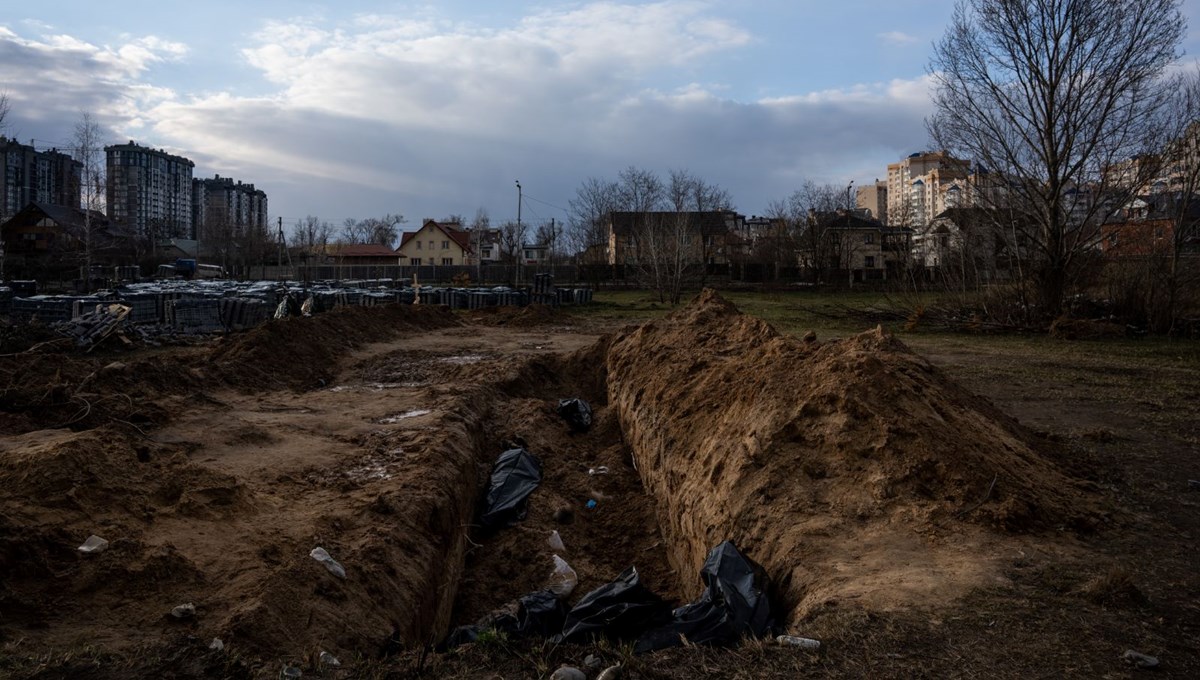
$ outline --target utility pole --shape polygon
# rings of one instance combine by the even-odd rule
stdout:
[[[282,271],[284,246],[284,234],[282,226],[282,217],[278,216],[278,244],[277,266],[281,272]]]
[[[518,191],[518,209],[516,234],[520,242],[515,244],[516,252],[514,253],[516,265],[516,283],[520,284],[521,259],[523,247],[523,232],[521,224],[522,187],[518,179],[515,181]]]

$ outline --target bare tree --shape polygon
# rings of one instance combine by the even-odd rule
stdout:
[[[544,246],[547,250],[547,256],[550,263],[553,264],[557,258],[564,228],[563,224],[552,217],[550,221],[539,224],[536,228],[534,234],[534,239],[538,246]]]
[[[333,227],[328,221],[322,221],[316,216],[308,215],[297,223],[293,230],[293,243],[308,251],[323,250],[328,244],[333,232]]]
[[[568,203],[570,209],[567,236],[573,250],[583,256],[586,264],[601,264],[597,254],[604,251],[608,244],[607,218],[613,212],[620,209],[618,202],[618,191],[616,183],[596,178],[587,178],[576,191],[576,195]]]
[[[507,264],[520,265],[523,255],[522,251],[526,238],[527,224],[523,222],[519,223],[511,220],[504,223],[500,228],[500,252],[502,260]]]
[[[1173,102],[1170,118],[1178,122],[1180,128],[1163,150],[1164,174],[1168,184],[1167,216],[1170,222],[1171,236],[1165,262],[1154,268],[1154,272],[1162,277],[1165,300],[1160,310],[1149,310],[1150,322],[1156,331],[1170,333],[1177,331],[1181,298],[1190,293],[1194,295],[1200,280],[1200,274],[1194,262],[1185,267],[1184,253],[1194,244],[1200,245],[1200,217],[1197,213],[1200,206],[1200,131],[1200,69],[1195,69],[1185,76]]]
[[[1150,161],[1127,166],[1129,173],[1112,172],[1130,158],[1152,159],[1166,128],[1164,119],[1174,84],[1164,73],[1175,58],[1185,30],[1179,0],[961,0],[941,41],[935,47],[929,70],[936,87],[934,98],[935,113],[926,123],[937,146],[983,165],[1005,182],[1004,201],[1015,203],[1032,217],[1031,223],[1018,225],[1018,237],[1028,242],[1032,251],[1031,272],[1043,313],[1057,316],[1069,288],[1079,279],[1086,257],[1099,238],[1099,223],[1114,206],[1121,205],[1157,170]],[[1084,204],[1070,205],[1072,190],[1086,190],[1091,198]]]
[[[81,207],[84,215],[84,231],[82,238],[84,249],[84,292],[90,291],[93,259],[98,245],[97,240],[95,217],[104,207],[104,186],[103,132],[99,124],[88,111],[83,111],[74,129],[73,140],[73,156],[82,165],[81,178]]]
[[[790,229],[787,238],[794,246],[801,262],[811,275],[813,284],[825,282],[827,271],[832,267],[836,268],[841,261],[840,245],[832,236],[830,229],[837,217],[837,210],[843,205],[842,198],[845,190],[830,184],[818,184],[811,180],[807,180],[784,201],[776,204],[772,212],[782,218]]]
[[[3,132],[6,128],[6,119],[10,112],[10,103],[7,92],[0,91],[0,132]]]
[[[375,244],[393,247],[399,235],[399,226],[407,220],[399,213],[393,214],[389,213],[377,218],[368,218],[360,220],[353,218],[346,218],[343,222],[340,240],[346,244]]]

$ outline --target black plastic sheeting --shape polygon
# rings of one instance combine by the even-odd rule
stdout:
[[[605,637],[620,640],[634,640],[649,627],[665,622],[670,616],[669,605],[642,585],[636,568],[630,567],[620,574],[617,579],[588,593],[568,612],[560,635],[552,638],[552,642],[586,642],[598,637]]]
[[[515,615],[507,612],[489,617],[473,625],[456,627],[439,648],[444,650],[477,640],[480,634],[488,630],[493,630],[507,634],[511,638],[538,637],[548,638],[561,630],[567,614],[567,605],[548,589],[529,593],[518,600]]]
[[[585,432],[590,429],[593,421],[593,413],[589,404],[581,398],[560,400],[557,412],[568,424],[574,432]]]
[[[484,510],[480,522],[488,528],[506,525],[524,518],[526,513],[526,503],[529,496],[539,485],[542,479],[542,466],[540,460],[524,448],[516,448],[505,451],[497,460],[492,472]]]
[[[673,610],[673,619],[669,624],[649,631],[640,637],[635,646],[638,653],[682,645],[684,637],[691,644],[720,646],[734,643],[747,636],[761,637],[769,632],[772,626],[769,603],[765,594],[761,568],[743,556],[730,541],[725,541],[713,548],[709,553],[700,573],[706,587],[699,600]]]
[[[601,638],[635,642],[634,651],[640,653],[683,645],[685,639],[689,644],[718,646],[733,644],[745,637],[762,637],[772,632],[773,623],[761,568],[741,554],[732,542],[724,541],[710,551],[700,572],[706,587],[699,600],[671,610],[669,604],[643,586],[635,567],[628,568],[615,580],[586,593],[569,612],[566,604],[547,589],[527,594],[518,601],[515,610],[494,615],[473,625],[457,627],[439,648],[446,649],[476,640],[483,631],[493,629],[515,637],[545,637],[556,643],[585,643]]]

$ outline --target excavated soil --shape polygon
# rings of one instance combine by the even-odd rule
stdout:
[[[711,546],[730,538],[771,574],[776,600],[795,622],[821,607],[849,601],[873,610],[946,602],[996,578],[995,558],[1010,533],[1067,526],[1086,529],[1098,520],[1091,492],[1039,452],[1040,442],[982,398],[967,393],[894,338],[879,330],[824,344],[781,335],[763,321],[745,315],[710,290],[684,310],[617,336],[607,356],[609,398],[664,527],[672,563],[681,577],[695,572]]]
[[[558,530],[579,583],[574,599],[634,565],[649,588],[668,599],[690,600],[701,588],[696,573],[710,547],[728,538],[765,568],[780,621],[798,623],[817,609],[846,604],[869,611],[933,606],[1000,579],[995,558],[1038,541],[1043,530],[1087,529],[1098,515],[1091,492],[1055,463],[1042,443],[981,398],[960,389],[894,339],[878,331],[826,344],[786,338],[709,292],[680,313],[612,336],[569,326],[551,309],[456,316],[445,308],[396,306],[341,310],[314,318],[280,320],[205,347],[92,357],[42,352],[1,358],[0,439],[0,646],[30,659],[71,650],[204,649],[215,638],[239,661],[242,675],[276,676],[283,662],[310,668],[321,649],[349,661],[431,646],[456,625],[469,624],[544,585],[552,566],[549,534]],[[475,523],[492,464],[505,447],[523,444],[543,461],[544,481],[530,498],[528,516],[514,525],[485,533]],[[593,429],[574,434],[554,411],[563,397],[584,397],[596,409]],[[308,555],[320,545],[345,567],[341,580]],[[88,555],[75,550],[92,533],[111,541],[106,552]],[[179,621],[168,614],[183,603],[194,603],[197,615]]]

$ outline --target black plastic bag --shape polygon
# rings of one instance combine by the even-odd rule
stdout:
[[[646,629],[666,621],[669,616],[669,605],[642,585],[635,567],[630,567],[620,574],[617,579],[586,594],[567,614],[561,634],[552,639],[553,642],[586,642],[597,637],[606,637],[622,640],[636,639]]]
[[[581,398],[560,400],[557,412],[567,422],[571,429],[577,432],[585,432],[590,429],[593,419],[593,413],[589,404]]]
[[[538,486],[542,479],[542,466],[538,458],[524,448],[515,448],[504,452],[497,460],[492,472],[484,511],[481,517],[481,523],[487,527],[501,526],[524,518],[526,513],[526,502],[529,496]]]
[[[761,568],[741,555],[731,542],[726,541],[711,549],[701,570],[701,576],[707,587],[697,601],[677,608],[672,614],[673,620],[669,624],[649,631],[638,640],[635,649],[637,653],[682,645],[682,638],[693,644],[722,645],[734,643],[746,636],[762,637],[772,626],[769,603],[764,593],[765,583],[760,583]]]
[[[455,628],[445,640],[437,647],[438,651],[445,651],[467,643],[476,641],[483,632],[492,630],[503,633],[513,639],[528,637],[548,637],[561,630],[567,613],[567,604],[549,590],[531,592],[517,600],[515,615],[511,610],[512,604],[508,604],[509,610],[490,615],[475,624]]]
[[[520,599],[517,616],[517,635],[524,636],[549,637],[561,630],[568,612],[566,603],[549,590],[531,592]]]

